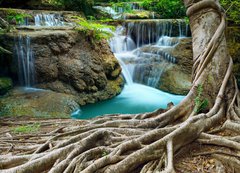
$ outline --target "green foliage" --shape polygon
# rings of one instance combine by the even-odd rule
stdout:
[[[25,125],[16,127],[12,129],[13,133],[33,133],[38,131],[40,127],[40,124],[38,123],[34,123],[36,124],[29,125]]]
[[[240,24],[240,10],[239,12],[240,6],[240,1],[238,0],[220,0],[220,2],[222,6],[225,10],[227,15],[227,19],[231,22],[236,24]]]
[[[103,151],[102,156],[103,157],[108,155],[109,153],[107,151]]]
[[[123,11],[127,13],[131,13],[132,12],[131,5],[127,3],[119,2],[117,3],[111,3],[113,8],[114,9],[118,12]]]
[[[111,32],[108,31],[110,30],[114,30],[115,28],[115,27],[107,25],[100,24],[93,21],[88,21],[82,18],[83,17],[73,16],[74,20],[78,25],[77,30],[83,31],[88,36],[93,37],[93,39],[98,41],[102,39],[108,39],[112,36]]]
[[[154,11],[159,14],[163,18],[184,18],[186,15],[186,10],[182,1],[180,0],[144,0],[142,4],[144,8],[150,10]]]
[[[13,9],[9,9],[5,12],[7,12],[7,21],[11,23],[12,22],[16,22],[14,23],[19,24],[23,23],[25,18],[30,17],[32,16],[29,15],[24,13],[18,12]]]
[[[202,99],[202,95],[203,89],[202,85],[198,85],[197,90],[197,95],[195,99],[194,100],[195,105],[194,110],[195,113],[198,113],[203,110],[207,108],[208,104],[209,104],[207,99]]]
[[[65,9],[70,10],[81,11],[85,13],[87,15],[92,15],[94,12],[92,7],[94,4],[94,0],[58,0],[58,2],[62,4],[65,8]]]

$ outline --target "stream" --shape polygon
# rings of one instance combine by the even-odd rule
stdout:
[[[177,59],[163,50],[166,49],[174,49],[174,46],[178,44],[179,39],[186,37],[188,34],[188,27],[183,20],[177,20],[173,22],[169,20],[154,19],[132,20],[125,19],[123,23],[117,27],[116,31],[113,33],[113,37],[109,40],[109,44],[113,53],[121,65],[123,78],[125,79],[125,84],[121,93],[117,96],[108,100],[86,105],[72,113],[72,118],[85,119],[92,118],[96,116],[108,114],[132,114],[150,112],[160,108],[166,108],[167,104],[171,102],[176,106],[185,96],[170,94],[157,89],[162,73],[173,64],[177,63]],[[15,41],[15,56],[17,57],[19,66],[19,79],[22,86],[29,87],[34,86],[34,54],[31,48],[31,39],[27,36],[23,38],[20,34]],[[65,24],[60,15],[46,14],[37,14],[35,17],[35,27],[48,26],[46,27],[64,26]],[[112,11],[115,9],[107,9],[116,16],[120,14]]]

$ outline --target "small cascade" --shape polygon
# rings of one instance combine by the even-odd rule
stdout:
[[[140,47],[147,44],[153,44],[157,42],[162,36],[175,37],[185,37],[189,35],[188,31],[189,33],[188,27],[189,27],[184,20],[176,20],[176,22],[172,20],[159,19],[156,19],[152,20],[127,20],[124,25],[127,31],[127,35],[133,39],[138,47]]]
[[[161,76],[166,69],[167,68],[168,68],[172,65],[168,62],[166,61],[160,62],[162,63],[157,63],[153,61],[151,62],[147,61],[147,65],[145,62],[141,64],[141,63],[136,65],[134,71],[133,77],[135,82],[147,85],[148,86],[152,86],[150,87],[156,88],[157,87],[160,80]]]
[[[114,37],[110,39],[110,47],[111,47],[113,52],[116,53],[120,53],[133,50],[136,48],[135,42],[130,38],[132,37],[125,36],[123,35],[125,31],[125,28],[123,27],[117,27],[116,31],[117,32],[113,33]]]
[[[114,19],[120,19],[122,17],[121,13],[117,12],[116,9],[112,8],[114,7],[106,6],[95,6],[92,8],[99,10],[108,14]]]
[[[120,27],[118,27],[112,39],[110,39],[110,46],[115,55],[120,62],[123,69],[123,73],[125,80],[129,79],[129,75],[131,75],[132,81],[138,83],[157,88],[159,84],[161,76],[167,69],[172,67],[173,64],[177,63],[177,59],[165,51],[168,49],[174,49],[174,46],[179,43],[179,39],[188,35],[188,26],[184,20],[160,20],[136,20],[134,21],[130,20],[126,21],[124,25]]]
[[[36,14],[34,18],[35,22],[35,26],[63,26],[64,24],[63,17],[61,15],[57,14],[37,14],[37,16]]]
[[[158,39],[160,40],[158,40],[156,45],[164,47],[171,47],[176,45],[177,43],[178,45],[179,39],[167,36],[163,36]]]
[[[122,69],[122,73],[127,85],[129,85],[133,84],[132,76],[131,75],[127,67],[123,61],[122,62],[121,58],[118,58],[118,60],[120,64]]]
[[[123,13],[128,13],[130,11],[136,11],[140,12],[145,10],[143,8],[139,3],[135,2],[127,2],[129,3],[124,3],[120,6],[115,4],[112,6],[94,6],[93,8],[97,9],[108,14],[114,19],[126,19],[126,15]],[[154,20],[155,17],[155,13],[154,12],[151,13]]]
[[[134,2],[130,2],[126,3],[123,3],[122,6],[120,6],[114,5],[113,8],[115,12],[120,13],[124,13],[130,10],[138,11],[142,11],[144,10],[142,6],[138,3]]]
[[[15,56],[16,56],[18,61],[19,77],[19,81],[22,86],[24,86],[29,87],[34,85],[35,80],[34,57],[34,56],[31,45],[31,40],[29,36],[22,36],[20,35],[16,38],[15,43]]]

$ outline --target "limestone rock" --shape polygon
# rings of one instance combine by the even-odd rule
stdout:
[[[165,65],[164,70],[163,69],[160,65],[157,71],[163,70],[157,84],[155,87],[161,90],[174,94],[184,95],[187,94],[191,86],[191,77],[193,61],[192,60],[193,52],[192,54],[191,38],[172,38],[174,43],[178,43],[173,47],[164,47],[152,46],[148,46],[141,48],[141,51],[148,53],[159,54],[157,55],[161,54],[163,59],[166,61],[169,61],[169,63]]]
[[[63,93],[76,96],[78,103],[82,105],[89,103],[93,103],[97,101],[111,98],[120,93],[123,82],[120,76],[121,68],[117,60],[111,51],[107,42],[105,41],[97,42],[91,42],[91,38],[85,35],[84,32],[80,32],[70,29],[63,29],[61,30],[41,28],[35,29],[28,28],[27,30],[22,30],[17,33],[23,37],[29,36],[31,40],[31,45],[34,55],[35,63],[35,87],[46,89],[50,89],[56,92]],[[4,46],[13,45],[14,39],[17,40],[16,34],[14,32],[13,34],[5,35],[0,38]],[[11,74],[16,77],[17,76],[16,71],[11,71]],[[13,62],[8,66],[14,66],[17,62]]]
[[[187,94],[191,86],[191,74],[185,73],[183,71],[181,67],[177,65],[173,65],[164,72],[161,77],[158,86],[158,88],[164,91],[169,92],[174,94],[185,95]]]

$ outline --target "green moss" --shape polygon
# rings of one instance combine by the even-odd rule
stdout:
[[[28,125],[19,126],[12,128],[13,133],[34,133],[38,131],[39,131],[40,125],[39,123],[35,123],[31,125]]]
[[[37,110],[34,108],[21,106],[17,105],[13,106],[11,105],[7,105],[0,103],[1,113],[0,111],[0,116],[11,117],[17,117],[28,116],[38,118],[69,118],[70,115],[68,114],[57,112],[45,112]]]
[[[119,68],[115,69],[113,72],[112,70],[111,76],[115,78],[116,77],[118,77],[121,72],[121,70],[122,69]]]
[[[12,87],[13,85],[12,80],[9,78],[4,77],[0,78],[0,95],[6,94]]]
[[[9,8],[7,9],[0,9],[2,11],[5,13],[6,20],[10,23],[14,23],[13,22],[17,24],[21,24],[24,23],[24,19],[27,18],[31,18],[32,16],[26,13],[22,10],[18,10]]]
[[[121,86],[124,84],[124,81],[122,77],[120,77],[115,81],[111,81],[109,82],[112,90],[116,92],[114,93],[120,94],[122,90]]]

